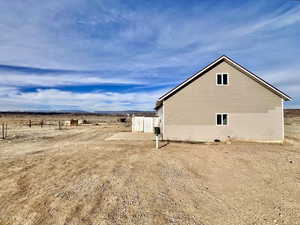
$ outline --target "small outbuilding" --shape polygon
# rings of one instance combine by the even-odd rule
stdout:
[[[160,118],[161,133],[164,140],[197,141],[208,141],[234,139],[250,141],[277,142],[282,142],[284,139],[284,118],[283,105],[284,101],[292,100],[289,96],[226,56],[222,56],[159,98],[155,107],[157,114]]]

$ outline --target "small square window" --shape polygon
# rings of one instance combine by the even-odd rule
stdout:
[[[217,114],[216,115],[216,125],[220,125],[220,126],[224,125],[228,125],[228,114],[224,113],[219,113]]]
[[[216,84],[219,85],[228,85],[229,81],[229,75],[226,73],[219,73],[218,75],[217,73],[216,80]]]

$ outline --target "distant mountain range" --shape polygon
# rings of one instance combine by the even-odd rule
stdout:
[[[44,110],[46,111],[40,110],[42,111],[0,111],[0,113],[5,114],[91,114],[110,115],[124,115],[131,114],[129,115],[136,114],[153,114],[156,112],[152,111],[144,111],[134,110],[116,111],[96,111],[92,112],[80,110],[64,110],[48,111]]]
[[[123,113],[127,114],[142,113],[154,113],[154,111],[144,111],[132,110],[128,110],[126,111],[96,111],[93,113],[98,113],[103,114],[101,113],[106,114],[116,114]]]

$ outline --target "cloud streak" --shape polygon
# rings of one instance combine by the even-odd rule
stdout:
[[[5,89],[0,88],[0,96],[2,99],[0,106],[3,111],[17,110],[19,106],[23,106],[23,110],[34,111],[43,108],[51,111],[72,109],[89,111],[116,110],[128,110],[132,109],[139,110],[153,110],[153,103],[165,90],[154,91],[150,92],[130,93],[97,92],[83,93],[77,93],[52,89],[40,89],[34,92],[25,93],[17,90],[17,89]]]
[[[19,74],[0,74],[0,85],[2,86],[7,85],[5,86],[28,87],[47,87],[70,86],[97,85],[112,84],[127,85],[134,84],[138,84],[140,85],[144,83],[140,81],[136,81],[124,78],[102,78],[98,76],[84,75],[65,75],[61,74],[51,75],[26,75],[26,76]]]

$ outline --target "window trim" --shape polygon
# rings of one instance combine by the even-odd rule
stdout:
[[[229,82],[230,84],[229,79],[230,81],[229,76],[230,76],[228,72],[218,72],[220,73],[216,73],[216,86],[229,86]],[[224,75],[227,74],[227,84],[223,84],[223,75]],[[222,84],[218,84],[218,75],[221,75],[221,80]]]
[[[228,126],[229,124],[229,113],[221,112],[223,113],[216,113],[215,116],[215,120],[216,126]],[[227,114],[225,115],[227,115],[227,124],[223,124],[223,115]],[[218,115],[221,115],[221,124],[216,123],[218,122],[217,119]]]

